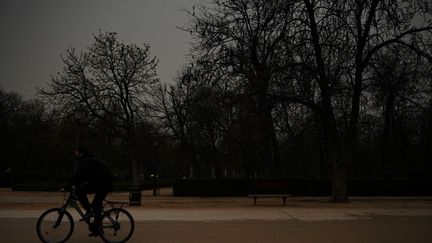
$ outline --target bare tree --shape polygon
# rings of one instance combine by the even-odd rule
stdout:
[[[303,17],[306,25],[308,34],[303,42],[313,47],[314,67],[316,71],[316,81],[319,87],[320,101],[319,110],[324,141],[329,161],[333,166],[333,201],[347,201],[347,191],[345,182],[346,164],[355,158],[358,125],[361,97],[363,93],[365,75],[371,59],[381,49],[390,45],[397,45],[414,49],[419,55],[428,56],[427,52],[424,48],[425,43],[429,43],[432,25],[427,16],[429,10],[423,1],[417,1],[412,4],[406,4],[401,1],[383,1],[379,0],[361,1],[334,2],[315,0],[303,0],[304,13]],[[338,89],[344,87],[351,103],[348,112],[348,119],[346,128],[339,127],[336,122],[335,105],[334,101]],[[418,16],[424,16],[427,21],[421,26],[411,24],[412,20]]]
[[[372,84],[367,91],[371,92],[374,96],[374,101],[382,110],[383,127],[382,130],[382,158],[383,168],[389,170],[393,169],[392,173],[396,173],[398,169],[400,174],[403,169],[407,167],[406,157],[408,148],[408,133],[412,139],[418,136],[415,131],[419,129],[415,117],[419,117],[427,108],[427,104],[430,97],[428,93],[428,72],[432,67],[428,61],[412,53],[413,51],[409,49],[401,49],[395,46],[391,46],[380,51],[372,61]]]
[[[210,69],[221,69],[234,80],[243,83],[243,87],[250,95],[251,99],[248,107],[253,107],[260,127],[265,129],[255,134],[264,137],[262,143],[268,145],[266,151],[270,153],[269,161],[273,161],[277,166],[277,140],[271,112],[275,103],[281,101],[301,104],[308,107],[318,115],[324,154],[332,169],[333,185],[332,200],[346,203],[348,194],[345,181],[347,164],[354,163],[357,151],[358,127],[362,95],[369,76],[370,62],[381,49],[391,45],[396,45],[400,48],[411,48],[416,54],[432,60],[428,48],[431,44],[430,34],[432,29],[430,10],[426,1],[419,0],[409,4],[402,1],[386,1],[382,0],[346,1],[301,0],[295,1],[230,1],[225,1],[213,1],[211,7],[199,7],[199,13],[191,12],[191,23],[185,29],[191,32],[197,41],[194,50],[200,61],[211,64]]]
[[[168,86],[166,85],[160,85],[155,94],[155,107],[161,124],[160,125],[164,133],[169,135],[174,140],[178,143],[180,154],[181,157],[185,158],[184,165],[187,169],[193,168],[195,164],[196,159],[195,142],[192,134],[193,126],[191,116],[192,102],[192,98],[196,90],[193,78],[190,70],[186,70],[184,73],[180,74],[176,84]],[[182,170],[183,174],[190,173],[186,170]]]
[[[137,186],[139,182],[138,173],[138,164],[136,156],[136,149],[137,138],[135,134],[137,126],[145,120],[149,110],[149,96],[154,84],[159,80],[156,76],[156,68],[158,60],[150,55],[150,46],[146,44],[142,47],[131,44],[125,44],[118,41],[116,33],[100,33],[94,36],[94,42],[86,51],[78,52],[71,47],[63,58],[64,67],[63,71],[54,76],[48,84],[50,88],[38,90],[40,94],[45,97],[68,110],[80,109],[85,111],[90,119],[98,120],[124,142],[129,155],[133,184]]]
[[[0,85],[0,128],[3,128],[12,120],[10,119],[17,115],[18,111],[22,108],[22,96],[16,93],[12,92],[6,92]]]
[[[276,1],[240,0],[214,1],[208,6],[198,6],[198,10],[190,12],[191,21],[184,29],[190,32],[197,42],[194,48],[194,55],[198,57],[201,63],[212,70],[221,70],[234,82],[238,83],[246,97],[249,97],[248,105],[244,107],[250,116],[249,123],[255,123],[249,133],[250,139],[258,139],[255,151],[263,151],[258,155],[263,172],[268,169],[267,176],[279,172],[280,163],[279,158],[278,143],[271,113],[274,106],[269,99],[269,92],[272,80],[272,75],[282,69],[286,64],[281,51],[287,49],[287,41],[292,35],[288,28],[293,21],[294,12],[293,1],[280,0]]]

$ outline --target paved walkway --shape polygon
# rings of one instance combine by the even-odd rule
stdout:
[[[271,242],[371,242],[407,242],[430,243],[432,238],[432,198],[352,198],[349,204],[336,204],[328,202],[328,198],[315,198],[295,197],[288,200],[286,206],[282,206],[282,201],[277,199],[260,199],[257,206],[253,206],[253,200],[249,198],[205,198],[189,197],[183,198],[170,196],[170,192],[165,190],[160,197],[152,197],[150,192],[144,192],[141,207],[127,207],[137,221],[137,227],[131,242],[234,242],[238,243]],[[62,206],[65,194],[57,192],[16,192],[0,189],[0,242],[38,242],[34,229],[37,219],[45,209]],[[101,242],[100,239],[87,237],[86,224],[77,222],[75,230],[70,242]],[[109,196],[109,200],[127,201],[129,193],[114,193]]]
[[[209,221],[232,220],[296,220],[309,221],[332,220],[349,220],[366,219],[376,216],[432,216],[432,197],[418,198],[351,198],[351,202],[347,204],[338,204],[330,203],[327,198],[316,198],[296,197],[289,199],[286,206],[282,206],[282,199],[266,199],[258,200],[258,205],[254,207],[252,199],[244,197],[222,198],[172,197],[169,190],[165,189],[160,197],[152,197],[149,192],[143,192],[142,207],[131,206],[127,207],[137,221]],[[0,189],[0,218],[38,218],[41,213],[49,208],[61,206],[67,195],[60,192],[16,192],[5,189]],[[117,201],[128,201],[128,193],[111,193],[107,199]]]
[[[240,208],[232,209],[226,208],[222,209],[168,209],[164,208],[160,209],[152,209],[129,207],[128,209],[131,213],[136,221],[220,221],[243,220],[290,220],[313,221],[336,220],[351,220],[370,219],[377,216],[415,217],[432,217],[432,209],[378,209],[374,208],[364,209],[346,209],[324,208],[297,208],[293,209],[278,207],[254,208]],[[14,218],[18,219],[27,218],[38,218],[44,210],[40,209],[0,209],[0,218]],[[69,209],[75,219],[79,219],[79,215],[73,209]]]
[[[349,220],[302,221],[296,220],[255,220],[213,221],[209,222],[197,221],[143,221],[137,222],[135,231],[129,243],[141,243],[145,242],[154,243],[243,243],[381,243],[385,242],[398,243],[430,243],[432,238],[432,218],[404,217],[372,217],[371,219]],[[36,219],[0,219],[0,242],[26,243],[39,242],[35,232]],[[75,224],[75,229],[71,238],[67,243],[101,243],[100,238],[91,238],[87,236],[88,232],[85,223],[80,222]]]

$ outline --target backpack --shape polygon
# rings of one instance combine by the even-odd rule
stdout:
[[[96,177],[103,180],[113,180],[113,175],[111,171],[108,166],[106,161],[96,157],[95,156],[92,160],[92,170],[95,174]]]

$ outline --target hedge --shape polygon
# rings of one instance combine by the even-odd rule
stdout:
[[[17,191],[57,191],[66,184],[63,182],[57,182],[44,181],[40,182],[17,183],[11,186],[12,190]],[[128,191],[131,187],[131,183],[128,181],[115,181],[113,187],[113,191]],[[159,182],[159,187],[171,187],[174,181],[170,179],[161,179]],[[140,185],[141,190],[151,190],[155,185],[151,182],[147,182]]]
[[[173,192],[175,196],[204,196],[208,197],[215,196],[244,196],[254,192],[255,184],[270,183],[283,183],[287,184],[285,192],[295,196],[331,196],[331,191],[332,183],[331,179],[286,178],[280,179],[191,179],[175,180],[173,187]],[[347,181],[348,192],[349,196],[432,196],[432,178],[349,178]],[[267,189],[261,189],[260,193],[277,193],[281,189],[268,187]]]

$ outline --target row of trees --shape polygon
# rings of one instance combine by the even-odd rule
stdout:
[[[1,183],[5,183],[4,179],[10,174],[19,170],[22,172],[19,181],[26,178],[30,168],[34,174],[55,175],[59,166],[66,166],[65,170],[73,168],[66,163],[60,163],[62,155],[58,153],[60,147],[67,145],[63,143],[56,143],[59,141],[54,133],[48,132],[60,126],[55,126],[55,113],[49,114],[44,103],[38,99],[30,100],[25,100],[19,94],[12,92],[7,92],[0,87],[0,133],[1,135],[0,146],[2,157],[0,165]],[[63,173],[58,176],[63,176]],[[70,162],[70,159],[66,161]]]
[[[347,1],[293,0],[289,1],[231,0],[222,1],[214,0],[210,5],[201,5],[189,13],[191,20],[183,29],[191,33],[195,41],[192,52],[193,64],[184,71],[175,87],[162,89],[161,102],[164,108],[167,122],[191,158],[192,164],[197,154],[197,146],[206,142],[211,158],[235,152],[228,157],[243,160],[248,175],[259,173],[264,176],[284,175],[283,165],[293,159],[288,154],[281,159],[281,144],[288,144],[297,149],[307,139],[314,141],[303,153],[315,152],[328,170],[322,174],[333,178],[333,201],[347,201],[346,180],[347,169],[351,171],[350,175],[359,173],[360,165],[371,158],[364,153],[372,153],[381,157],[383,169],[403,170],[416,150],[421,147],[421,155],[417,155],[419,161],[425,161],[430,133],[431,63],[431,10],[426,1]],[[300,155],[302,163],[317,159]],[[214,160],[213,167],[219,167]],[[191,109],[191,102],[196,106]]]
[[[75,110],[68,110],[63,107],[54,108],[44,100],[39,98],[27,100],[15,92],[7,92],[0,87],[0,115],[1,119],[0,128],[1,139],[0,144],[0,151],[2,155],[0,166],[0,186],[8,185],[16,183],[25,183],[42,181],[63,182],[67,181],[72,175],[75,165],[73,154],[74,148],[79,145],[86,146],[97,156],[107,161],[119,181],[131,181],[134,176],[139,177],[140,183],[146,176],[149,183],[150,175],[157,173],[155,159],[161,160],[161,172],[164,176],[177,177],[167,162],[170,155],[159,152],[170,153],[171,149],[169,143],[163,139],[153,124],[143,123],[135,124],[134,133],[137,138],[135,145],[136,168],[131,167],[129,150],[125,140],[117,134],[110,130],[104,120],[97,120],[85,111]],[[131,171],[136,171],[135,175]]]
[[[150,56],[149,45],[139,46],[120,42],[115,33],[99,33],[90,47],[80,52],[70,48],[63,57],[64,69],[52,77],[48,88],[37,91],[43,101],[22,101],[17,94],[2,92],[2,97],[15,97],[2,106],[2,133],[9,134],[3,149],[13,146],[16,132],[27,134],[34,149],[43,154],[37,162],[32,155],[27,160],[37,165],[65,158],[64,149],[80,143],[91,144],[116,164],[117,171],[127,170],[135,186],[139,181],[139,172],[145,170],[154,172],[158,170],[166,176],[247,177],[333,177],[333,201],[347,201],[346,176],[430,176],[432,172],[427,159],[430,155],[432,132],[431,32],[432,28],[430,8],[426,1],[417,0],[412,2],[375,0],[330,1],[316,0],[213,0],[210,4],[196,6],[189,12],[190,20],[182,29],[191,33],[194,43],[191,52],[191,62],[180,71],[173,85],[162,84],[156,74],[157,58]],[[39,108],[37,135],[23,132],[31,118],[26,117],[21,125],[7,115],[10,108],[27,107],[27,103]],[[50,164],[50,169],[66,167]],[[25,105],[13,105],[14,99]],[[17,109],[10,114],[20,114]]]
[[[127,152],[131,171],[137,172],[132,174],[133,185],[138,185],[139,181],[138,174],[137,147],[141,138],[137,136],[137,130],[150,120],[144,118],[149,114],[149,102],[148,97],[153,87],[158,81],[156,74],[157,59],[150,56],[149,45],[139,47],[133,44],[124,44],[118,40],[115,33],[101,33],[94,37],[94,42],[86,51],[78,52],[71,47],[63,58],[64,66],[63,71],[52,77],[48,90],[39,90],[39,93],[51,103],[56,105],[66,112],[76,112],[84,115],[81,120],[84,124],[102,127],[114,138],[118,139]]]

